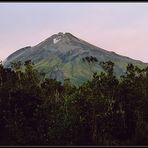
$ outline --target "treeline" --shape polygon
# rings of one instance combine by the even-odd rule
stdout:
[[[0,145],[148,145],[148,72],[148,68],[141,69],[131,64],[128,65],[126,73],[118,79],[114,75],[114,70],[113,72],[114,65],[111,61],[99,63],[105,71],[98,74],[94,73],[92,80],[88,81],[79,87],[74,86],[66,79],[63,85],[55,80],[45,78],[45,73],[40,73],[34,69],[31,61],[26,61],[22,66],[21,62],[16,63],[12,63],[12,68],[10,69],[3,67],[2,62],[0,65]]]

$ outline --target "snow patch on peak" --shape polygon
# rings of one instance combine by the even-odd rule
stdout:
[[[57,35],[56,33],[53,39],[53,43],[55,44],[58,43],[61,39],[65,37],[64,34],[65,33],[59,32]]]
[[[55,44],[61,40],[61,38],[54,38],[53,41],[54,45]]]

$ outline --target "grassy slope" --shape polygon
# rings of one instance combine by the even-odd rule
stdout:
[[[67,63],[62,63],[61,59],[59,57],[55,56],[52,56],[54,57],[48,59],[44,59],[39,62],[34,67],[40,71],[44,72],[48,75],[45,76],[49,77],[52,70],[56,65],[64,72],[64,75],[65,79],[69,78],[72,83],[76,85],[80,85],[87,80],[92,78],[93,72],[97,72],[99,73],[104,70],[98,65],[100,64],[90,65],[88,63],[84,63],[81,59],[83,59],[79,56],[75,59],[71,61],[70,59]],[[126,67],[128,63],[124,61],[116,61],[115,64],[115,69],[114,67],[115,73],[118,77],[126,71]],[[134,64],[141,68],[142,68],[145,66],[139,63]]]

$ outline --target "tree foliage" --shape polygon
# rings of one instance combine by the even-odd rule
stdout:
[[[148,145],[148,112],[147,108],[148,104],[148,68],[141,69],[131,64],[127,66],[126,74],[119,79],[114,75],[114,64],[110,61],[97,63],[101,65],[104,71],[99,74],[95,73],[93,75],[93,79],[88,81],[79,87],[74,86],[66,79],[64,85],[57,81],[48,78],[44,78],[43,74],[34,69],[33,64],[30,60],[23,63],[20,62],[16,63],[12,63],[12,68],[10,69],[2,67],[4,66],[0,62],[0,140],[0,145],[116,145]],[[85,61],[87,60],[89,63],[98,62],[97,58],[91,56],[83,59]]]

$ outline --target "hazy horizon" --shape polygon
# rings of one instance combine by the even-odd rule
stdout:
[[[75,36],[84,40],[94,45],[109,51],[113,51],[120,55],[127,56],[134,59],[143,61],[148,63],[148,46],[147,42],[148,34],[148,3],[0,3],[0,18],[1,16],[0,29],[1,34],[0,37],[0,59],[3,60],[15,51],[26,46],[33,46],[41,42],[52,35],[61,32],[70,32]]]

